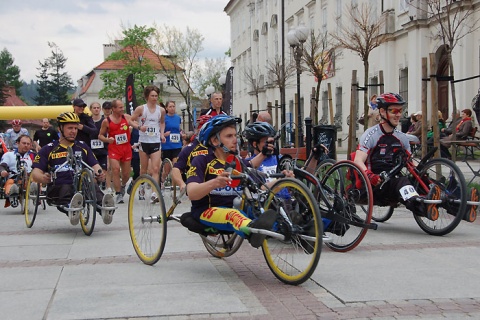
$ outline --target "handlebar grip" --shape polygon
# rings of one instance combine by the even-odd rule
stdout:
[[[275,173],[271,174],[268,174],[268,177],[271,178],[284,178],[285,176],[285,174],[281,173]]]

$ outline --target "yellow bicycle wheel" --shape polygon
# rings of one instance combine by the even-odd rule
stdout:
[[[165,245],[167,228],[166,227],[167,220],[165,212],[165,207],[162,196],[158,196],[160,193],[160,188],[155,180],[150,175],[140,175],[134,182],[129,199],[128,216],[129,231],[131,239],[135,252],[142,262],[148,265],[153,265],[159,260],[163,252]]]
[[[268,236],[262,244],[263,253],[269,268],[278,279],[287,284],[298,285],[308,280],[315,270],[320,258],[322,246],[322,234],[323,226],[318,205],[311,191],[300,181],[290,178],[285,178],[277,181],[268,193],[264,206],[265,210],[274,209],[277,213],[277,219],[272,231],[285,235],[283,240]]]

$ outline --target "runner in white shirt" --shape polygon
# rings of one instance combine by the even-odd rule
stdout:
[[[157,105],[158,97],[160,91],[158,87],[151,85],[153,86],[147,86],[144,91],[144,96],[147,103],[144,105],[136,108],[132,115],[131,120],[139,122],[140,162],[140,174],[146,174],[147,172],[159,183],[159,172],[161,160],[161,143],[166,141],[164,136],[165,126],[165,109]]]

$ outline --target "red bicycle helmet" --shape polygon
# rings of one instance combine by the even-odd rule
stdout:
[[[394,93],[385,93],[380,95],[379,95],[376,100],[379,109],[380,108],[386,109],[391,105],[401,105],[405,104],[405,102],[403,98],[398,94]]]
[[[11,124],[14,125],[21,125],[22,123],[20,119],[13,119]]]
[[[197,130],[200,130],[206,122],[210,120],[213,117],[210,115],[208,115],[204,114],[206,115],[201,115],[201,116],[197,118],[196,122]]]

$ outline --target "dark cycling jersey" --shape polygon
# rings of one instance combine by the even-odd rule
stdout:
[[[191,165],[192,158],[198,155],[207,155],[209,152],[207,148],[203,145],[198,142],[198,140],[194,140],[193,142],[182,148],[182,150],[179,154],[176,162],[173,167],[178,168],[182,173],[187,172]]]
[[[67,146],[59,143],[59,141],[55,141],[48,144],[41,149],[33,161],[32,168],[37,168],[45,172],[53,171],[62,165],[66,161],[68,152],[67,150]],[[98,162],[93,153],[86,143],[80,141],[76,141],[71,146],[74,154],[80,153],[84,162],[91,166],[91,167],[99,163]],[[56,173],[56,178],[54,182],[55,185],[73,184],[73,179],[74,171],[68,164]]]
[[[403,149],[410,153],[410,145],[407,136],[403,133],[395,129],[392,133],[385,132],[382,126],[378,124],[366,130],[360,139],[358,149],[367,153],[368,155],[367,159],[365,163],[368,169],[377,174],[381,173],[383,171],[389,171],[395,166],[393,156],[399,149]]]
[[[202,183],[214,179],[224,171],[225,166],[225,162],[217,158],[211,148],[206,156],[197,156],[192,158],[191,166],[187,173],[187,184],[193,182]],[[227,186],[224,188],[218,188],[213,190],[206,196],[199,200],[191,200],[192,206],[191,208],[192,216],[198,219],[203,211],[211,207],[223,207],[232,208],[234,198],[242,193],[243,187],[239,186],[234,188]],[[249,166],[247,161],[243,160],[245,165]]]

